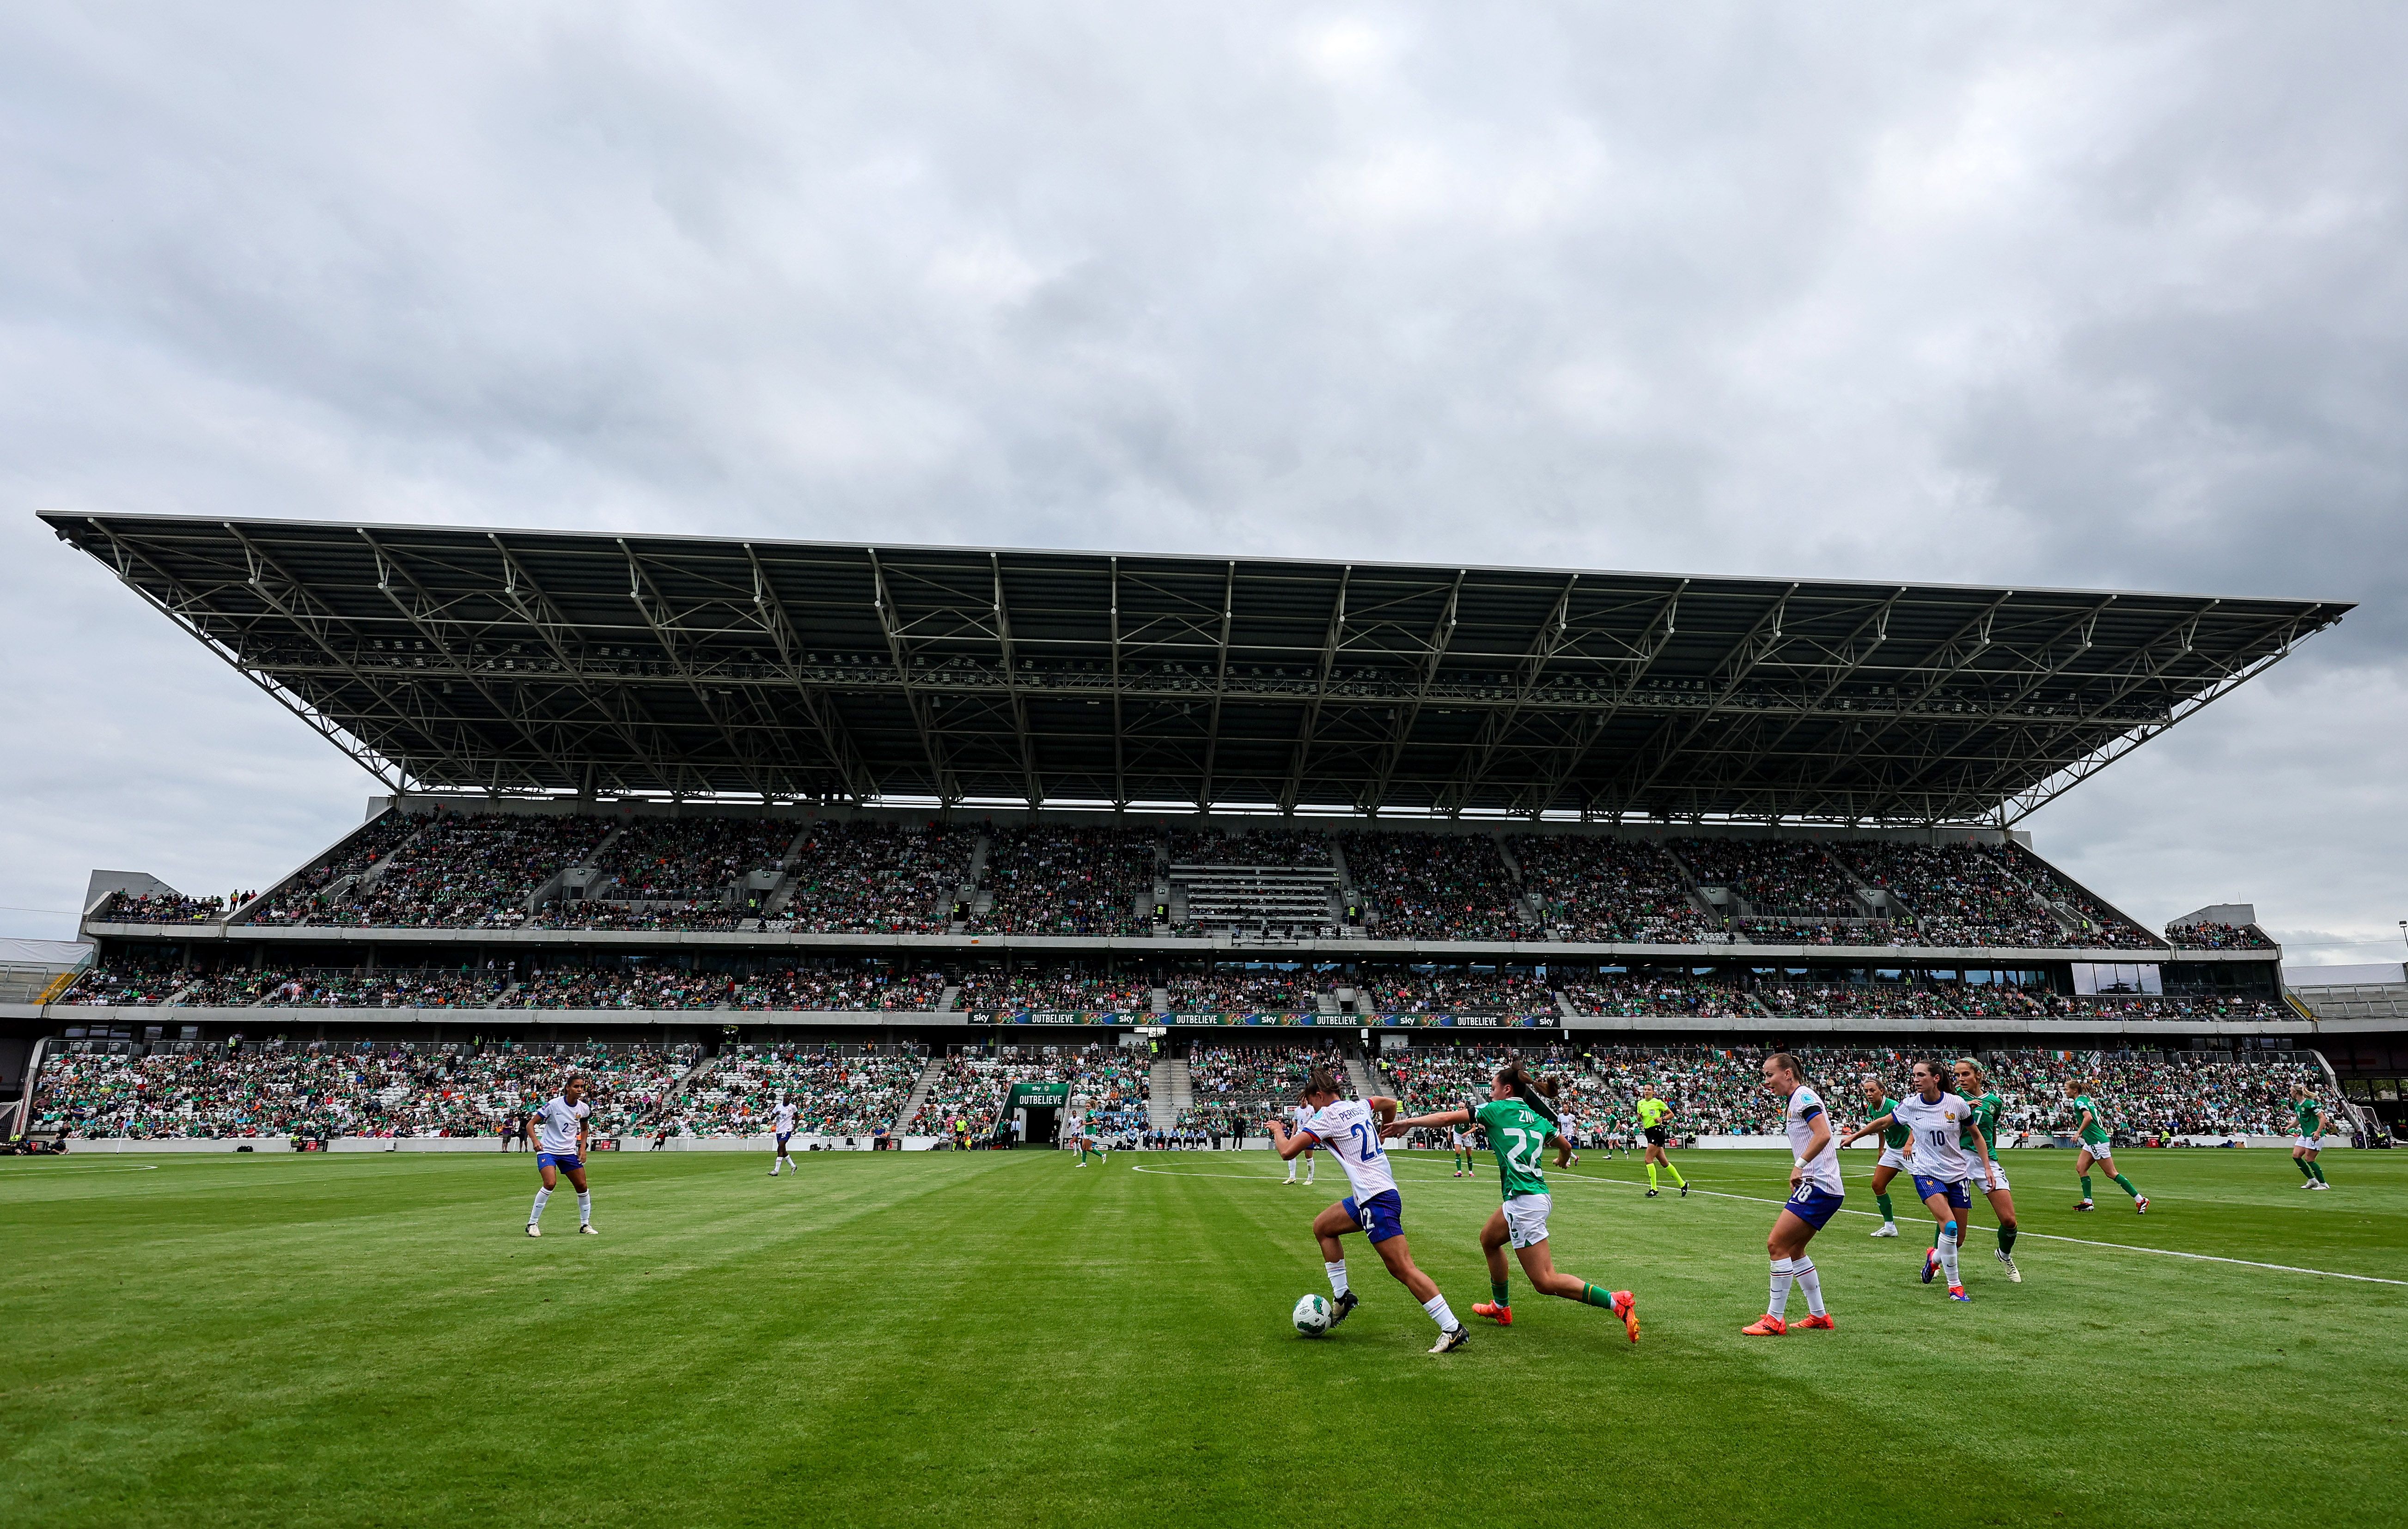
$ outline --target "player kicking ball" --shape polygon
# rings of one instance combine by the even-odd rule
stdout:
[[[591,1197],[582,1162],[588,1147],[591,1107],[583,1101],[586,1080],[572,1075],[560,1093],[537,1109],[527,1120],[527,1138],[536,1154],[541,1183],[535,1196],[526,1233],[529,1237],[540,1236],[539,1221],[561,1175],[566,1173],[578,1196],[580,1235],[596,1235],[591,1221]]]
[[[778,1177],[781,1166],[792,1169],[796,1166],[789,1153],[789,1143],[796,1122],[797,1110],[791,1101],[782,1098],[775,1107],[772,1116],[776,1145],[775,1155],[769,1176]]]
[[[1343,1099],[1334,1076],[1326,1067],[1314,1067],[1300,1097],[1306,1109],[1294,1135],[1276,1116],[1267,1123],[1274,1148],[1287,1161],[1316,1145],[1327,1147],[1338,1159],[1354,1193],[1315,1218],[1312,1229],[1320,1245],[1334,1294],[1331,1327],[1343,1320],[1358,1303],[1349,1287],[1341,1236],[1357,1230],[1364,1232],[1389,1272],[1409,1290],[1440,1329],[1430,1353],[1444,1353],[1465,1347],[1469,1336],[1433,1281],[1413,1264],[1401,1223],[1401,1200],[1380,1138],[1383,1128],[1395,1119],[1398,1101],[1381,1095],[1359,1101]]]
[[[1512,1325],[1508,1272],[1503,1250],[1510,1241],[1528,1280],[1538,1292],[1608,1309],[1624,1322],[1630,1341],[1635,1344],[1641,1334],[1631,1291],[1608,1292],[1554,1268],[1547,1222],[1553,1203],[1541,1161],[1549,1141],[1561,1142],[1557,1119],[1517,1061],[1494,1075],[1487,1102],[1385,1123],[1381,1136],[1391,1139],[1412,1129],[1479,1124],[1496,1145],[1503,1202],[1484,1227],[1479,1238],[1492,1280],[1492,1302],[1474,1304],[1473,1312],[1504,1326]]]
[[[1766,1240],[1770,1270],[1770,1299],[1766,1314],[1742,1331],[1744,1336],[1782,1336],[1793,1330],[1832,1330],[1835,1326],[1823,1301],[1818,1272],[1807,1253],[1808,1243],[1842,1207],[1844,1196],[1830,1118],[1815,1090],[1807,1084],[1799,1060],[1791,1053],[1774,1053],[1762,1064],[1765,1092],[1784,1100],[1784,1130],[1793,1150],[1792,1193]],[[1793,1324],[1785,1321],[1785,1307],[1793,1287],[1807,1297],[1810,1315]]]

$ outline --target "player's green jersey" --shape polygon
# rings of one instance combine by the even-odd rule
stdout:
[[[2092,1097],[2086,1094],[2077,1096],[2072,1102],[2077,1121],[2086,1112],[2089,1118],[2080,1128],[2079,1136],[2084,1143],[2094,1145],[2104,1145],[2111,1139],[2104,1110]]]
[[[1868,1119],[1877,1120],[1888,1115],[1893,1122],[1883,1134],[1883,1144],[1887,1149],[1903,1149],[1912,1138],[1912,1128],[1897,1119],[1899,1102],[1885,1095]]]
[[[1659,1098],[1641,1098],[1637,1101],[1634,1107],[1638,1121],[1642,1127],[1651,1129],[1659,1126],[1673,1108],[1670,1102]]]
[[[2298,1123],[2298,1135],[2313,1137],[2318,1134],[2319,1119],[2323,1112],[2317,1101],[2312,1097],[2296,1102],[2294,1107]]]
[[[1548,1122],[1518,1098],[1490,1101],[1471,1107],[1473,1122],[1485,1129],[1498,1165],[1503,1198],[1549,1193],[1541,1165],[1545,1141],[1553,1128]]]
[[[1977,1150],[1971,1126],[1978,1124],[1982,1137],[1995,1150],[1998,1140],[1997,1123],[2003,1107],[2003,1098],[1993,1090],[1971,1101],[1972,1111],[1968,1126],[1960,1131],[1960,1150],[1972,1152]]]

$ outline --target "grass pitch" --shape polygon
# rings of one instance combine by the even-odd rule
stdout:
[[[2133,1152],[2120,1164],[2154,1199],[2144,1219],[2103,1179],[2098,1212],[2076,1216],[2070,1153],[2007,1153],[2025,1229],[2020,1287],[1998,1271],[1985,1211],[1969,1246],[1969,1308],[1915,1279],[1927,1225],[1875,1242],[1869,1218],[1842,1214],[1813,1246],[1839,1331],[1743,1339],[1765,1300],[1763,1237],[1786,1182],[1784,1153],[1683,1152],[1693,1196],[1645,1201],[1627,1158],[1555,1174],[1558,1266],[1640,1295],[1645,1340],[1634,1350],[1607,1312],[1536,1297],[1516,1279],[1516,1325],[1431,1358],[1432,1324],[1355,1237],[1348,1242],[1362,1308],[1326,1341],[1301,1341],[1285,1325],[1295,1297],[1326,1288],[1306,1222],[1345,1188],[1327,1162],[1312,1190],[1285,1187],[1269,1154],[1124,1154],[1082,1171],[1057,1152],[807,1155],[797,1176],[769,1179],[765,1157],[717,1153],[605,1156],[593,1168],[599,1237],[576,1237],[573,1196],[556,1196],[539,1241],[520,1233],[536,1176],[525,1156],[95,1157],[0,1164],[0,1232],[12,1250],[0,1522],[29,1525],[396,1524],[627,1525],[1448,1523],[1692,1525],[1854,1523],[2397,1524],[2408,1479],[2408,1152],[2328,1154],[2332,1193],[2307,1193],[2280,1152]],[[1455,1181],[1439,1154],[1398,1154],[1409,1237],[1462,1317],[1487,1290],[1474,1236],[1498,1197],[1494,1171]],[[1849,1154],[1850,1209],[1870,1209],[1870,1153]]]

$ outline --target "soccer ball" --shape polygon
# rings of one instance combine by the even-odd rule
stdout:
[[[1309,1293],[1299,1298],[1293,1310],[1292,1317],[1295,1327],[1301,1336],[1310,1338],[1316,1338],[1326,1335],[1331,1323],[1332,1308],[1329,1301],[1321,1295]]]

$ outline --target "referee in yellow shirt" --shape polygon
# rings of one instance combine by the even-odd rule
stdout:
[[[1658,1166],[1670,1174],[1684,1198],[1687,1194],[1687,1185],[1676,1166],[1670,1164],[1666,1148],[1670,1136],[1667,1123],[1675,1107],[1668,1101],[1658,1097],[1654,1083],[1641,1084],[1641,1093],[1634,1109],[1645,1140],[1644,1157],[1650,1186],[1646,1193],[1647,1198],[1658,1195]]]

